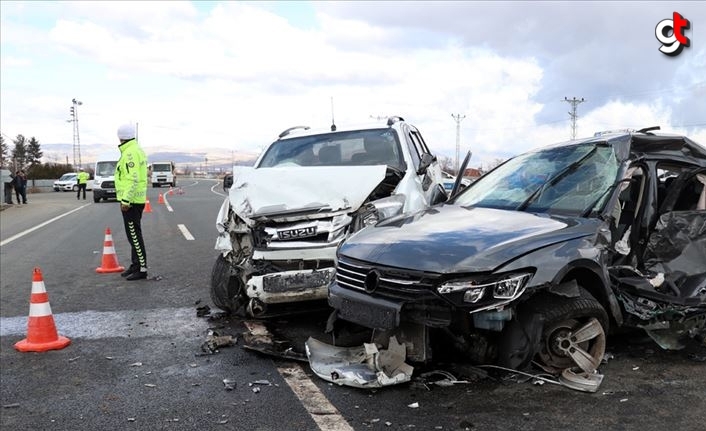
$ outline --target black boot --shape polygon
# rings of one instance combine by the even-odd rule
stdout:
[[[121,273],[122,278],[123,277],[127,277],[133,273],[140,270],[139,266],[135,265],[130,265],[126,270]]]
[[[142,270],[143,269],[139,269],[128,276],[127,276],[126,280],[131,281],[135,280],[146,279],[147,277],[147,273],[146,269]]]

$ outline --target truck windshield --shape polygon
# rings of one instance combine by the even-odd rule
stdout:
[[[106,176],[113,176],[115,172],[117,161],[105,161],[101,162],[98,162],[96,166],[96,171],[95,175],[103,177]]]
[[[170,172],[172,169],[170,164],[153,164],[153,172]]]
[[[455,200],[456,204],[464,206],[475,206],[535,212],[545,212],[579,216],[589,208],[601,208],[608,196],[606,190],[615,183],[619,165],[612,147],[604,144],[589,143],[557,147],[528,153],[515,157],[479,179]]]
[[[276,141],[270,146],[257,167],[316,166],[343,166],[388,165],[401,169],[405,167],[400,147],[395,133],[388,129],[371,129],[343,132],[339,132],[286,139]]]

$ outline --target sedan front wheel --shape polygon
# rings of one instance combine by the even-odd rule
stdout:
[[[608,316],[601,304],[583,288],[579,287],[579,297],[567,297],[549,293],[537,294],[520,307],[517,318],[511,322],[500,346],[500,364],[518,369],[525,367],[532,361],[548,372],[559,374],[565,369],[579,368],[586,372],[591,373],[596,370],[602,361],[606,345],[606,331],[608,327]]]

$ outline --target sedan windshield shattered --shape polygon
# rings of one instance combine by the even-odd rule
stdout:
[[[615,183],[619,166],[612,147],[593,144],[564,146],[533,152],[511,159],[480,179],[467,192],[460,195],[454,202],[459,205],[537,212],[558,213],[572,215],[581,215],[594,209],[599,209],[610,194],[608,192]]]

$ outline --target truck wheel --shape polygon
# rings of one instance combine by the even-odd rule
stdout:
[[[215,262],[212,270],[210,296],[215,306],[229,313],[234,313],[242,309],[247,300],[245,292],[245,287],[239,277],[235,275],[228,261],[224,258],[222,254],[219,254]]]
[[[537,294],[520,307],[518,317],[511,322],[500,345],[500,363],[518,368],[526,367],[532,359],[547,371],[559,374],[566,369],[577,367],[588,372],[597,369],[603,358],[606,345],[606,331],[608,327],[608,316],[601,304],[583,288],[579,288],[580,296],[572,298],[548,293]],[[527,338],[532,336],[531,328],[526,327],[528,322],[542,322],[538,350],[535,352]],[[517,340],[523,340],[529,347],[518,345]],[[534,358],[529,356],[535,353]]]
[[[99,203],[100,201],[100,197],[98,197],[94,196],[93,199],[94,203]]]

